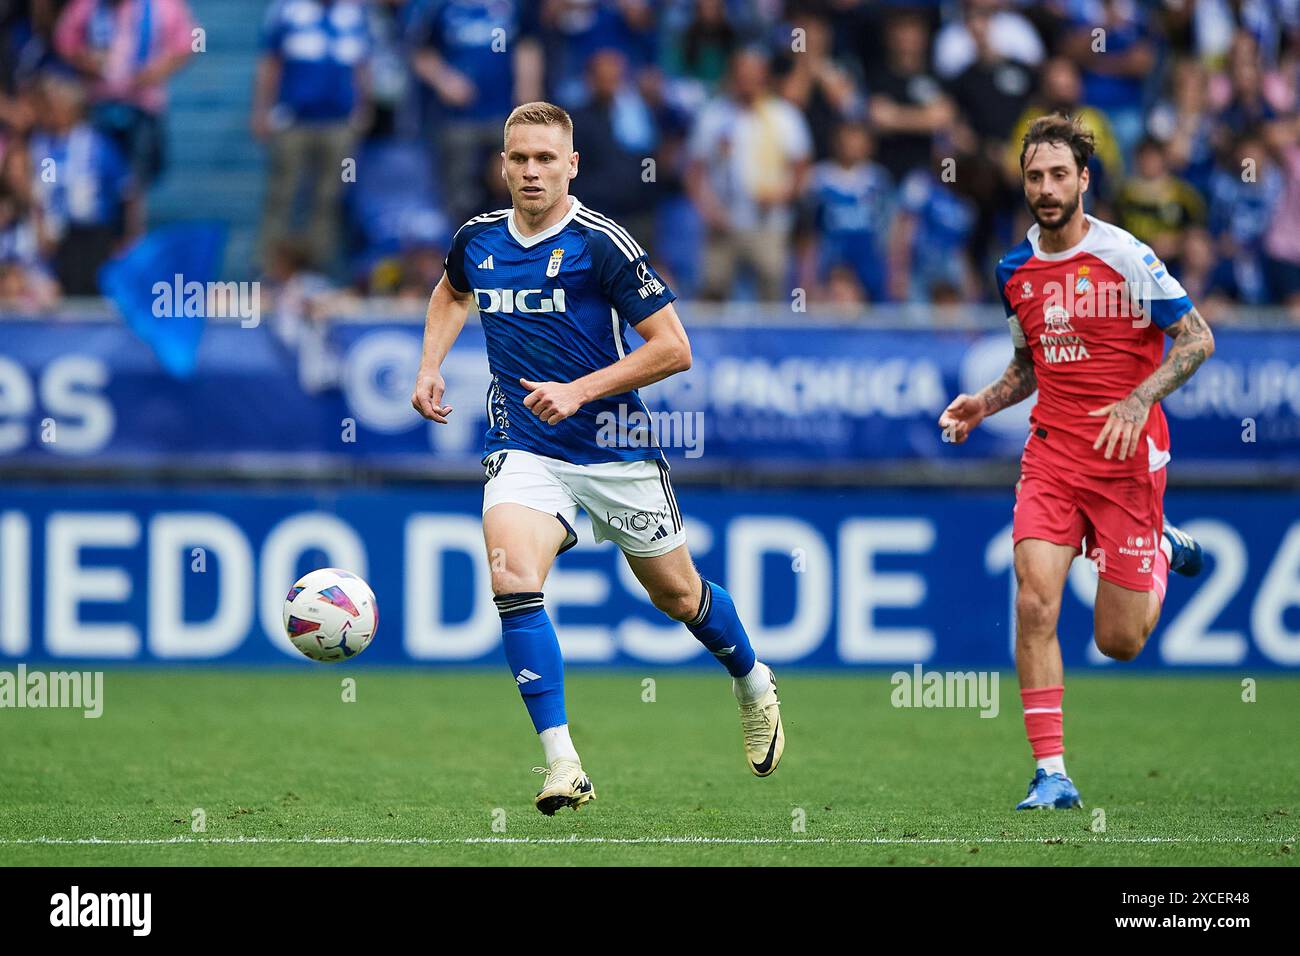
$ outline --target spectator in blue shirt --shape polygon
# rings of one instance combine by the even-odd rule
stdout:
[[[417,0],[421,5],[414,11],[408,34],[414,73],[432,94],[429,128],[449,218],[456,226],[485,209],[489,198],[481,176],[488,157],[502,151],[504,122],[515,104],[541,99],[542,65],[538,45],[532,37],[531,4],[516,4],[506,0]]]
[[[1255,126],[1273,123],[1280,117],[1264,93],[1264,75],[1258,59],[1259,51],[1254,39],[1244,31],[1239,31],[1234,38],[1226,72],[1230,86],[1230,98],[1219,109],[1216,116],[1216,145],[1223,149],[1231,148],[1233,140]]]
[[[969,260],[968,250],[978,213],[975,203],[956,189],[953,183],[929,169],[916,169],[906,177],[900,187],[900,209],[891,234],[890,278],[892,297],[897,300],[924,303],[960,297],[964,301],[978,301],[980,291]]]
[[[851,270],[872,303],[888,300],[885,267],[889,230],[894,210],[893,183],[888,171],[872,159],[873,144],[867,128],[860,123],[844,123],[837,128],[834,137],[834,159],[818,163],[813,169],[810,193],[819,241],[818,282],[827,284],[835,267],[847,267]]]
[[[369,0],[368,15],[371,50],[368,64],[371,123],[366,135],[367,141],[397,139],[417,140],[420,127],[417,111],[409,107],[414,105],[415,80],[411,73],[406,43],[412,17],[416,10],[410,0]]]
[[[1146,84],[1157,63],[1157,47],[1155,37],[1146,21],[1147,11],[1134,0],[1073,0],[1065,53],[1082,69],[1084,103],[1106,112],[1126,164],[1131,163],[1136,146],[1143,134]]]
[[[42,254],[44,246],[34,192],[35,178],[26,141],[16,136],[0,136],[0,307],[19,310],[40,310],[52,306],[58,299],[58,288],[51,271]]]
[[[46,241],[53,246],[53,268],[65,295],[98,295],[98,268],[109,258],[122,238],[140,231],[140,209],[127,162],[110,140],[86,121],[86,92],[74,77],[51,73],[42,76],[37,114],[39,118],[29,144],[39,215]]]
[[[634,77],[644,68],[654,63],[657,54],[655,12],[649,0],[538,0],[540,36],[544,51],[546,88],[557,103],[572,108],[581,104],[585,95],[583,80],[592,57],[602,49],[617,48],[623,52]]]
[[[1219,263],[1213,279],[1239,302],[1253,305],[1268,302],[1268,292],[1262,265],[1264,236],[1281,199],[1284,183],[1282,175],[1266,148],[1260,131],[1252,128],[1238,137],[1231,152],[1225,158],[1227,164],[1215,170],[1210,182],[1209,227],[1219,253]]]
[[[266,14],[262,40],[263,54],[256,70],[253,133],[268,144],[271,170],[264,207],[261,236],[264,253],[281,242],[291,232],[295,197],[304,178],[308,180],[311,199],[306,235],[315,267],[330,268],[338,255],[344,160],[352,155],[357,133],[365,124],[368,82],[366,68],[370,42],[364,4],[356,0],[275,0]]]
[[[1208,75],[1202,64],[1192,60],[1184,60],[1174,64],[1170,72],[1168,94],[1155,104],[1147,119],[1149,133],[1164,144],[1172,172],[1184,179],[1204,197],[1208,194],[1209,182],[1215,167],[1215,117],[1210,108],[1208,94]]]
[[[574,147],[580,155],[579,176],[573,188],[586,205],[615,219],[649,249],[654,226],[654,208],[657,195],[657,176],[645,178],[646,160],[652,158],[658,142],[655,117],[635,86],[628,81],[626,59],[619,50],[608,49],[598,52],[588,63],[588,104],[572,113],[574,125]]]

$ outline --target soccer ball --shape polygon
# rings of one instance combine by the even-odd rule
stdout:
[[[288,593],[283,607],[283,620],[287,637],[299,651],[314,661],[332,663],[355,657],[370,644],[376,632],[378,621],[377,605],[372,591],[365,581],[350,572],[334,568],[325,568],[310,572],[295,583]]]

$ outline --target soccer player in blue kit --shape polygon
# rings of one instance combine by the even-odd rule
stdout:
[[[471,299],[480,311],[492,379],[488,389],[483,526],[506,658],[544,749],[546,779],[534,802],[546,816],[567,805],[576,809],[596,795],[568,731],[560,644],[544,605],[543,585],[556,556],[577,543],[577,510],[588,513],[595,541],[613,540],[657,609],[683,624],[728,670],[739,707],[747,762],[755,776],[771,775],[782,757],[784,738],[773,672],[758,660],[730,596],[719,584],[704,580],[693,563],[662,450],[634,429],[612,441],[603,423],[650,420],[637,389],[691,367],[690,344],[672,304],[676,297],[660,279],[635,239],[609,218],[585,207],[567,191],[579,170],[571,119],[564,109],[537,101],[517,107],[505,122],[502,172],[513,207],[473,217],[457,231],[428,308],[422,358],[411,404],[426,418],[445,425],[453,407],[443,404],[445,384],[439,369],[466,319]],[[625,332],[631,324],[645,344],[629,350]]]

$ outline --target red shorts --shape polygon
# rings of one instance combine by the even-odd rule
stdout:
[[[1030,537],[1080,549],[1097,565],[1099,577],[1130,590],[1149,591],[1153,586],[1153,571],[1163,525],[1163,497],[1166,480],[1165,469],[1134,476],[1104,477],[1066,473],[1041,462],[1022,462],[1022,473],[1017,485],[1013,524],[1013,543]]]

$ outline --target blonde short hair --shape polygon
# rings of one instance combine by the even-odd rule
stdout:
[[[508,139],[510,130],[517,125],[553,125],[561,127],[572,139],[573,125],[571,117],[564,109],[548,102],[537,101],[519,105],[511,112],[504,125],[504,139]]]

